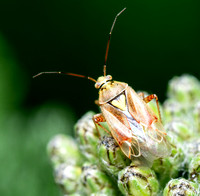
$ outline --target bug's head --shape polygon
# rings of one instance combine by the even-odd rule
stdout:
[[[104,76],[99,77],[96,82],[95,84],[95,88],[97,89],[101,89],[102,86],[107,83],[112,81],[112,76],[110,75],[106,75],[106,67],[108,54],[110,43],[111,35],[116,21],[118,16],[127,8],[125,8],[121,10],[116,16],[111,27],[107,44],[105,57],[104,68]]]
[[[96,89],[100,89],[102,86],[110,81],[112,81],[112,76],[110,75],[106,75],[108,76],[102,76],[98,78],[96,84],[95,82],[95,87]]]

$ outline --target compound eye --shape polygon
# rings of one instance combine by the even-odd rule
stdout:
[[[112,76],[111,75],[107,75],[106,78],[108,80],[112,80]]]
[[[95,83],[95,88],[98,89],[99,88],[101,84],[99,83]]]

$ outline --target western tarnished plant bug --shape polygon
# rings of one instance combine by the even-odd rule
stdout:
[[[129,158],[142,156],[143,157],[150,162],[158,158],[168,156],[170,153],[170,146],[167,141],[165,131],[161,121],[158,99],[156,95],[154,94],[144,97],[144,93],[137,93],[129,86],[125,83],[112,80],[112,75],[106,75],[106,66],[111,35],[117,18],[126,8],[125,7],[122,11],[117,14],[112,25],[110,32],[106,50],[104,68],[104,75],[100,77],[96,80],[90,77],[85,77],[87,76],[72,73],[58,72],[41,72],[34,76],[35,77],[44,74],[62,74],[85,78],[95,82],[95,88],[99,90],[99,99],[95,102],[100,108],[102,113],[94,115],[93,120],[98,131],[98,125],[114,137],[116,141],[125,155]],[[157,107],[159,115],[159,118],[157,117],[147,103],[153,99],[157,100],[156,101]],[[100,124],[102,122],[107,122],[109,129],[108,130]]]

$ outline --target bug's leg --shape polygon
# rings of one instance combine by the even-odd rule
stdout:
[[[100,138],[100,133],[98,127],[99,126],[105,131],[109,134],[111,135],[111,133],[104,127],[99,123],[102,122],[106,122],[106,121],[103,115],[101,114],[103,113],[100,113],[93,116],[93,121],[94,123],[99,136]]]
[[[158,98],[156,94],[152,94],[148,96],[142,99],[147,103],[154,99],[156,100],[156,103],[158,111],[159,117],[162,124],[162,121],[160,111],[159,105]]]
[[[158,120],[155,120],[155,121],[150,125],[154,127],[153,129],[157,132],[152,131],[154,130],[150,131],[147,131],[148,136],[153,140],[157,142],[162,142],[163,139],[165,135],[168,135],[164,132],[159,130],[161,129],[159,128],[161,128],[162,131],[163,129],[164,128],[159,127],[160,122],[159,124]],[[159,106],[158,99],[158,97],[154,94],[152,94],[146,97],[144,97],[144,93],[143,92],[139,92],[141,93],[138,93],[138,97],[139,95],[146,103],[150,102],[153,99],[157,100],[156,101],[158,111],[160,120],[161,124],[162,122]],[[157,135],[152,135],[153,133]]]
[[[150,128],[146,128],[148,129],[144,132],[147,132],[148,136],[153,140],[160,143],[161,142],[164,140],[165,140],[165,136],[167,135],[164,131],[164,129],[162,125],[162,121],[159,107],[158,98],[155,94],[150,95],[146,97],[144,97],[144,93],[143,92],[139,92],[141,93],[138,93],[138,96],[143,99],[146,103],[150,102],[153,99],[157,100],[156,101],[159,117],[160,121],[159,122],[156,118],[155,122],[154,120],[150,126]]]
[[[156,121],[152,122],[152,127],[153,125],[155,132],[156,130],[156,137],[150,134],[152,132],[148,132],[148,134],[154,141],[158,142],[162,142],[164,138],[164,136],[168,135],[164,132],[160,130],[164,130],[162,129],[164,128],[160,127],[160,122],[159,124],[158,120],[154,120]],[[149,102],[153,99],[157,100],[156,101],[156,103],[158,111],[159,117],[161,123],[162,125],[162,121],[160,111],[159,105],[158,98],[156,94],[152,94],[142,99],[147,103]]]

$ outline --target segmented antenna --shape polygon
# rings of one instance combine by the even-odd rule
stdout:
[[[77,77],[84,78],[88,79],[96,83],[96,80],[90,77],[78,74],[72,73],[62,72],[58,71],[54,71],[52,72],[41,72],[33,76],[33,78],[35,78],[41,75],[46,74],[61,74],[73,76]],[[106,66],[108,54],[110,42],[112,32],[118,16],[127,8],[125,8],[119,12],[116,16],[111,27],[107,44],[105,57],[104,70],[104,76],[106,76]]]
[[[111,30],[110,31],[108,40],[106,50],[105,57],[104,68],[103,73],[104,71],[104,76],[106,76],[106,66],[107,62],[108,54],[110,43],[111,35],[115,24],[118,16],[127,9],[125,8],[119,12],[116,16],[111,27]]]
[[[78,74],[73,73],[59,72],[61,71],[57,72],[56,71],[54,72],[41,72],[33,76],[33,78],[37,77],[44,74],[61,74],[73,76],[77,77],[84,78],[88,79],[96,83],[96,80],[90,77]]]

